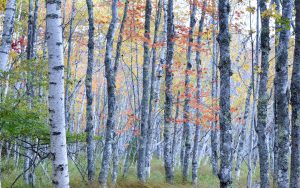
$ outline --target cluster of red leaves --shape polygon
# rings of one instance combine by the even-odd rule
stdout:
[[[21,53],[21,50],[25,48],[26,46],[26,42],[24,37],[23,36],[18,39],[12,42],[11,46],[12,50],[16,52],[17,53]]]

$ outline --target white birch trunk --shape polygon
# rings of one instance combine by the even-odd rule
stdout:
[[[5,16],[4,20],[2,38],[2,44],[0,50],[0,71],[6,71],[9,55],[11,49],[12,37],[14,27],[14,23],[16,4],[16,0],[8,0],[6,6]]]
[[[62,33],[61,10],[61,1],[57,0],[47,0],[46,4],[47,12],[46,16],[47,34],[48,57],[49,82],[49,113],[50,117],[49,120],[51,129],[50,133],[52,168],[52,183],[54,187],[61,188],[68,188],[69,184],[68,161],[67,154],[66,135],[64,109],[65,109],[64,102],[64,71],[63,52]]]

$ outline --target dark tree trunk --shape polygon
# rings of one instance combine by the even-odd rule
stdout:
[[[289,127],[290,127],[288,107],[289,105],[289,101],[288,97],[289,93],[288,84],[288,51],[290,35],[290,29],[292,17],[292,9],[293,5],[291,0],[282,1],[282,15],[281,20],[284,20],[280,27],[280,34],[278,50],[278,57],[275,68],[276,72],[275,77],[275,93],[276,111],[275,120],[278,127],[278,159],[277,163],[278,167],[277,182],[277,186],[281,188],[288,187],[289,184],[288,179],[289,149],[290,151],[289,138],[290,132]]]
[[[190,122],[191,116],[190,102],[192,97],[191,93],[190,72],[192,69],[193,64],[192,59],[192,47],[194,30],[196,22],[195,13],[196,15],[196,1],[194,1],[196,0],[190,1],[190,8],[191,12],[190,15],[190,19],[188,41],[187,58],[187,62],[185,76],[185,95],[184,110],[183,114],[184,120],[183,130],[185,135],[183,140],[184,144],[184,150],[183,167],[182,171],[183,175],[183,182],[187,181],[188,176],[190,159],[192,148],[192,127]]]
[[[93,100],[92,83],[94,60],[94,20],[93,5],[93,1],[91,0],[86,0],[88,11],[89,33],[88,32],[89,37],[88,44],[88,63],[86,73],[85,88],[86,86],[86,98],[87,102],[86,107],[86,125],[87,139],[86,137],[87,145],[87,162],[88,180],[93,182],[95,173],[94,152],[95,146],[94,139],[94,135],[93,114],[93,108],[92,110]]]
[[[150,177],[150,172],[152,153],[153,147],[152,145],[154,132],[155,128],[155,124],[153,124],[156,115],[153,107],[155,107],[155,103],[156,101],[154,100],[155,96],[155,90],[157,79],[156,72],[157,66],[156,61],[157,55],[156,46],[158,39],[158,33],[161,17],[162,4],[163,0],[159,0],[158,3],[158,8],[156,12],[155,27],[153,43],[152,54],[152,65],[150,95],[149,107],[148,124],[148,128],[146,148],[146,156],[145,162],[146,178]]]
[[[291,87],[291,94],[292,116],[292,146],[291,161],[290,184],[290,188],[296,188],[300,187],[300,1],[296,0],[295,3],[296,15],[296,19],[295,24],[296,22],[295,35],[295,44],[294,59],[292,76]]]
[[[107,179],[109,171],[111,158],[112,156],[112,151],[113,137],[115,125],[116,93],[116,83],[114,70],[112,60],[112,55],[113,43],[116,29],[118,20],[118,0],[113,0],[111,10],[112,8],[112,17],[106,37],[107,42],[106,43],[105,62],[104,60],[105,68],[105,74],[107,82],[107,86],[108,114],[106,125],[105,139],[105,143],[103,151],[102,163],[102,167],[99,176],[99,182],[101,186],[105,187],[107,183]]]
[[[199,154],[200,134],[201,126],[198,122],[198,119],[199,121],[201,117],[201,113],[199,109],[199,108],[201,104],[201,88],[202,90],[201,83],[202,70],[201,57],[201,51],[202,35],[206,10],[206,1],[204,1],[204,5],[203,5],[201,14],[201,18],[199,22],[199,27],[198,31],[197,44],[196,57],[195,62],[196,60],[197,79],[196,90],[197,88],[196,94],[196,98],[198,107],[196,111],[196,118],[197,118],[195,126],[195,133],[193,146],[192,163],[192,180],[193,184],[197,184],[198,171],[199,165]]]
[[[143,182],[147,181],[146,180],[145,164],[146,152],[147,132],[148,124],[147,126],[148,121],[149,105],[149,85],[150,87],[149,72],[150,60],[149,45],[148,41],[150,41],[150,29],[151,13],[152,9],[151,0],[146,0],[146,5],[145,16],[144,37],[148,40],[144,42],[144,53],[143,74],[143,90],[141,106],[141,122],[140,129],[141,134],[139,138],[138,160],[137,165],[137,171],[138,179]]]
[[[174,172],[172,162],[172,127],[173,123],[172,122],[173,96],[172,92],[173,84],[173,74],[172,69],[174,53],[174,41],[175,35],[173,5],[174,7],[173,0],[168,0],[168,4],[167,13],[168,16],[167,21],[168,19],[167,28],[167,51],[166,62],[166,66],[165,85],[166,89],[165,92],[165,96],[164,119],[164,165],[165,169],[166,181],[169,183],[173,183],[174,179]]]
[[[232,128],[231,123],[230,100],[230,77],[232,74],[231,70],[230,47],[230,40],[229,25],[228,20],[230,9],[229,0],[219,0],[219,34],[217,39],[219,44],[220,50],[220,59],[219,63],[220,77],[220,113],[220,170],[218,175],[220,182],[220,187],[225,188],[230,187],[232,183],[231,170],[232,172],[232,158],[233,160],[232,151]]]
[[[258,138],[259,161],[260,165],[260,181],[261,187],[269,187],[268,172],[269,169],[268,150],[266,134],[267,112],[267,105],[268,101],[267,88],[268,75],[269,65],[269,56],[270,46],[269,42],[270,38],[269,33],[269,17],[262,16],[267,9],[267,0],[261,0],[260,3],[261,27],[262,25],[261,32],[261,69],[259,87],[259,92],[257,108],[257,125],[255,128]]]

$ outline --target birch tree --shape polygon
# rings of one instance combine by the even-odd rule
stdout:
[[[149,106],[148,123],[147,142],[146,147],[146,151],[145,158],[146,156],[145,163],[146,177],[148,178],[150,175],[150,170],[152,154],[153,147],[152,145],[153,139],[153,135],[155,128],[154,124],[153,123],[153,119],[156,119],[155,114],[153,114],[153,108],[155,105],[154,96],[155,98],[156,80],[157,78],[156,73],[157,65],[156,61],[157,57],[157,52],[156,47],[158,40],[158,33],[161,17],[161,13],[163,5],[162,4],[162,0],[159,0],[157,5],[158,7],[156,11],[155,26],[154,36],[153,40],[152,57],[151,78],[150,93]]]
[[[116,82],[114,69],[112,61],[112,55],[113,43],[116,29],[118,20],[118,0],[113,0],[111,7],[112,13],[112,17],[106,37],[106,48],[104,64],[105,64],[105,74],[107,82],[107,86],[108,114],[106,125],[105,136],[105,143],[103,151],[101,170],[99,176],[99,182],[101,186],[106,187],[107,183],[107,179],[109,171],[112,154],[112,147],[114,135],[115,121],[116,112],[115,114],[116,100],[116,93],[115,82]]]
[[[165,88],[166,86],[165,95],[164,118],[164,166],[165,170],[166,180],[169,183],[173,183],[174,179],[174,172],[172,162],[172,118],[173,96],[172,92],[173,84],[173,76],[172,69],[174,53],[174,39],[175,35],[174,20],[174,4],[173,0],[168,0],[167,13],[167,51],[165,72]]]
[[[278,167],[277,182],[277,186],[281,188],[288,187],[289,183],[288,179],[289,149],[289,133],[290,135],[289,126],[290,125],[289,118],[289,111],[288,107],[289,105],[289,101],[288,94],[289,96],[288,79],[288,51],[290,35],[290,29],[292,17],[292,9],[293,5],[291,0],[282,1],[282,13],[280,29],[280,33],[278,51],[278,57],[275,68],[276,72],[275,77],[275,95],[276,109],[275,120],[278,127],[278,159],[277,163]]]
[[[290,180],[290,188],[295,188],[300,187],[300,131],[300,81],[299,83],[300,77],[300,1],[295,1],[296,16],[295,25],[296,23],[295,34],[295,40],[294,59],[292,75],[291,88],[291,94],[292,116],[292,131],[291,135],[292,143],[291,163]]]
[[[270,39],[269,32],[269,17],[264,15],[264,13],[267,9],[267,1],[261,0],[259,6],[260,6],[261,24],[261,63],[261,69],[259,85],[259,92],[257,108],[257,125],[255,128],[258,138],[259,159],[260,169],[260,178],[262,187],[269,187],[268,172],[269,165],[268,160],[268,149],[266,137],[266,133],[267,113],[267,106],[268,102],[267,87],[268,76],[269,64]]]
[[[201,52],[200,52],[202,40],[202,35],[204,24],[206,4],[206,1],[202,2],[204,3],[201,12],[201,17],[199,21],[198,35],[197,38],[197,45],[196,58],[195,58],[197,74],[196,83],[196,90],[197,88],[196,95],[197,105],[201,105],[201,91],[202,87],[201,84],[202,80],[201,79],[202,71]],[[195,126],[195,131],[193,147],[192,162],[192,180],[193,184],[197,184],[198,171],[199,165],[199,153],[200,133],[201,126],[198,122],[198,118],[199,120],[201,117],[201,113],[199,109],[196,110],[196,114],[197,120]]]
[[[66,133],[65,127],[64,104],[64,70],[63,55],[62,32],[61,9],[61,1],[57,0],[46,0],[46,7],[47,10],[46,15],[46,23],[47,27],[46,29],[47,35],[48,57],[49,83],[49,95],[48,99],[49,103],[49,116],[50,130],[51,151],[52,167],[52,182],[53,186],[58,188],[62,187],[66,188],[69,187],[68,159],[67,156]]]
[[[232,128],[231,123],[230,100],[230,77],[232,74],[231,68],[230,49],[230,43],[229,22],[228,18],[230,10],[230,5],[228,0],[219,0],[219,6],[218,4],[219,14],[219,27],[220,31],[217,39],[219,44],[220,52],[219,71],[220,69],[220,93],[221,93],[219,102],[220,106],[220,167],[219,174],[218,174],[220,182],[220,187],[225,188],[230,187],[232,183],[231,171],[232,169]]]
[[[7,0],[6,3],[5,15],[4,20],[3,26],[2,40],[0,50],[0,71],[6,71],[7,69],[7,65],[9,57],[9,52],[10,54],[12,40],[14,28],[14,23],[16,7],[16,0]]]
[[[88,180],[90,181],[94,180],[95,169],[94,158],[94,151],[95,147],[94,138],[93,112],[92,106],[93,104],[93,96],[92,89],[94,58],[94,22],[93,1],[91,0],[86,0],[88,11],[89,32],[88,49],[88,63],[86,73],[85,88],[86,86],[86,98],[87,102],[86,107],[86,125],[87,139],[86,137],[87,145],[87,160]]]
[[[145,41],[143,45],[144,47],[144,54],[143,59],[144,57],[143,68],[143,88],[141,106],[141,122],[140,129],[141,134],[139,140],[138,160],[137,165],[137,174],[140,181],[144,182],[146,179],[145,165],[145,161],[147,137],[148,125],[147,127],[149,108],[149,85],[150,87],[149,72],[150,60],[149,45],[148,41]],[[144,36],[146,40],[150,40],[150,29],[151,13],[152,9],[151,0],[146,0],[145,15]]]
[[[182,169],[183,177],[183,181],[187,181],[190,158],[192,149],[192,130],[191,123],[189,122],[191,118],[190,114],[191,114],[190,104],[191,98],[191,93],[190,72],[192,69],[193,64],[192,59],[192,51],[193,35],[196,22],[195,16],[196,12],[196,1],[194,0],[190,2],[190,12],[191,10],[190,17],[188,40],[187,59],[187,60],[185,76],[185,92],[184,113],[183,118],[184,116],[183,134],[184,134],[183,138],[184,138],[183,142],[185,143],[184,148],[183,171]]]

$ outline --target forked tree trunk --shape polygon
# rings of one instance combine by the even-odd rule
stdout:
[[[50,136],[51,146],[52,172],[52,182],[53,186],[58,188],[61,187],[68,188],[69,186],[68,160],[67,156],[66,133],[65,127],[64,104],[64,69],[63,54],[62,33],[61,10],[61,1],[57,0],[55,1],[51,0],[47,0],[46,3],[47,12],[46,14],[47,36],[48,55],[49,85],[49,95],[48,99],[49,103],[49,108]]]
[[[103,151],[102,164],[101,170],[99,175],[99,179],[100,186],[107,187],[107,179],[109,171],[112,154],[112,145],[114,140],[113,135],[115,126],[116,106],[116,82],[112,58],[113,43],[116,29],[118,20],[118,0],[112,0],[112,17],[106,37],[107,41],[106,43],[105,62],[105,74],[107,82],[107,89],[108,111],[108,115],[106,125],[105,139],[105,143]]]

